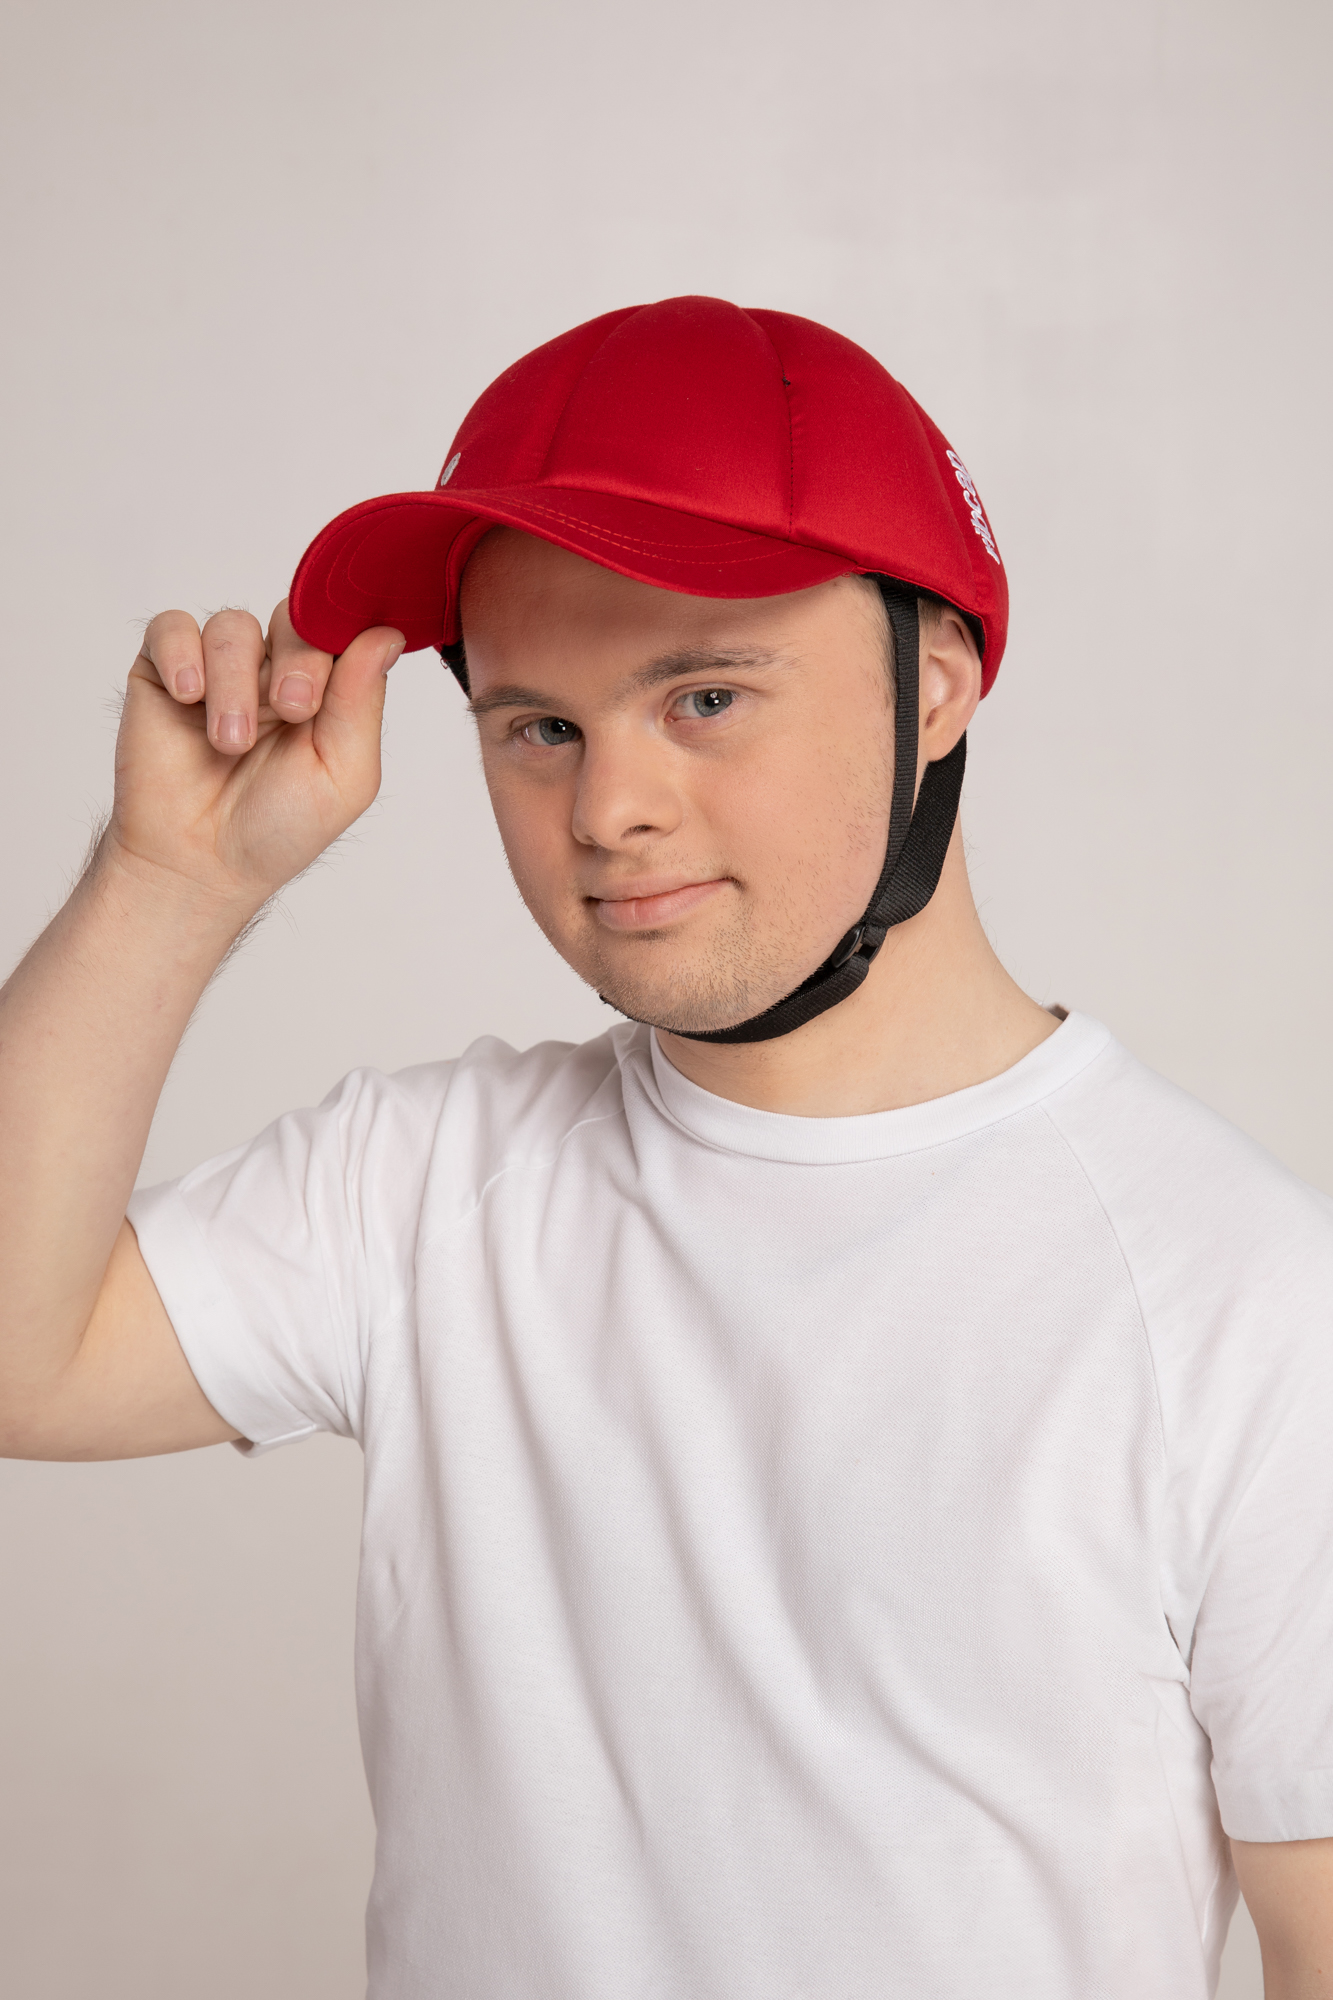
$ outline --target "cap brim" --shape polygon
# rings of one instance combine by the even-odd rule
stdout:
[[[340,653],[361,630],[386,623],[403,631],[409,651],[454,642],[460,636],[457,601],[463,565],[483,534],[494,524],[516,527],[635,580],[693,595],[734,599],[784,595],[857,570],[849,558],[619,495],[534,484],[519,488],[434,491],[388,495],[366,501],[340,515],[319,534],[303,556],[293,581],[289,610],[297,634],[323,652]]]

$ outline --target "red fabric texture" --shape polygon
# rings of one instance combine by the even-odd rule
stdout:
[[[605,314],[532,351],[497,378],[470,410],[446,454],[443,486],[371,499],[340,515],[316,537],[298,567],[291,594],[292,623],[307,642],[335,653],[370,624],[396,624],[413,650],[459,639],[458,596],[463,566],[484,532],[497,522],[526,530],[625,575],[668,589],[724,599],[779,595],[851,572],[881,572],[943,597],[978,619],[984,634],[983,691],[990,690],[1004,647],[1009,602],[1004,568],[974,486],[948,442],[905,390],[865,350],[821,325],[792,315],[687,296]]]

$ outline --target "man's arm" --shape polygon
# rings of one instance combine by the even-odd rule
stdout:
[[[1239,1884],[1260,1941],[1264,1975],[1265,2000],[1329,2000],[1333,1994],[1333,1838],[1285,1842],[1230,1842]]]
[[[247,613],[221,613],[201,630],[182,612],[155,618],[131,672],[117,750],[114,813],[92,868],[0,993],[0,1456],[95,1459],[185,1449],[235,1436],[196,1384],[124,1216],[162,1086],[191,1013],[226,952],[269,897],[308,864],[366,808],[377,792],[384,673],[401,649],[401,636],[384,627],[362,634],[336,662],[303,646],[279,606],[267,637]]]

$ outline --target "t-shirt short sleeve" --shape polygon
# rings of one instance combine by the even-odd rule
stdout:
[[[1116,1050],[1106,1061],[1118,1117],[1101,1117],[1091,1091],[1070,1090],[1051,1110],[1106,1208],[1137,1290],[1157,1386],[1168,1468],[1160,1527],[1164,1613],[1188,1674],[1190,1706],[1211,1743],[1211,1771],[1223,1828],[1230,1837],[1262,1843],[1333,1836],[1333,1203],[1289,1174],[1254,1143]]]
[[[413,1277],[415,1243],[437,1132],[454,1064],[435,1064],[389,1076],[370,1070],[353,1071],[318,1107],[285,1114],[252,1141],[195,1169],[180,1180],[135,1193],[127,1211],[141,1250],[194,1374],[212,1405],[257,1450],[323,1430],[360,1438],[369,1345],[376,1328],[402,1310]]]
[[[1333,1837],[1333,1267],[1326,1271],[1330,1292],[1314,1296],[1307,1259],[1272,1305],[1296,1324],[1255,1331],[1254,1361],[1240,1390],[1249,1394],[1244,1436],[1236,1438],[1232,1480],[1196,1622],[1191,1663],[1191,1703],[1213,1746],[1212,1773],[1224,1830],[1234,1838],[1261,1842]]]

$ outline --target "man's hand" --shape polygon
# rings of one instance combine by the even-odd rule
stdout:
[[[0,1454],[84,1459],[183,1449],[234,1435],[196,1385],[124,1215],[162,1085],[193,1007],[236,937],[266,900],[326,848],[373,801],[379,785],[384,674],[403,648],[402,634],[382,626],[361,634],[336,661],[303,646],[280,605],[266,639],[249,613],[221,612],[202,628],[181,611],[155,617],[132,669],[117,747],[114,813],[94,866],[0,993]]]
[[[1231,1842],[1240,1887],[1260,1941],[1264,1975],[1265,2000],[1333,2000],[1333,1838],[1274,1843]]]
[[[362,632],[336,661],[307,647],[292,629],[285,601],[274,610],[267,637],[249,612],[220,611],[201,628],[184,611],[164,611],[152,620],[131,671],[117,750],[115,806],[107,838],[106,860],[181,877],[196,887],[253,910],[302,870],[370,805],[379,787],[384,677],[403,649],[403,635],[385,626]]]

